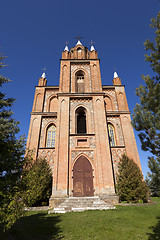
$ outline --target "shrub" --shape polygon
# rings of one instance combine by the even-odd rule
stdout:
[[[23,195],[24,203],[28,206],[36,206],[47,205],[49,201],[49,198],[51,194],[52,184],[52,173],[49,165],[45,159],[38,158],[37,160],[33,160],[30,153],[27,156],[26,165],[23,171],[22,177],[22,181]]]
[[[134,202],[139,202],[141,199],[143,202],[147,202],[149,191],[147,186],[143,179],[143,176],[141,171],[135,162],[131,159],[130,159],[125,155],[124,154],[120,160],[118,167],[119,171],[117,177],[117,182],[116,187],[117,193],[119,197],[120,203],[121,201]]]

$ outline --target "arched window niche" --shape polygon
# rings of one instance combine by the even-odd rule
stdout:
[[[82,52],[82,50],[79,46],[79,48],[77,48],[77,52]]]
[[[47,127],[47,132],[46,137],[47,135],[46,142],[46,147],[49,148],[55,148],[55,143],[56,129],[55,125],[51,124],[53,125],[49,125],[48,129]]]
[[[87,133],[86,118],[86,109],[82,107],[79,107],[76,111],[76,133],[79,134],[85,134]]]
[[[77,72],[76,71],[75,78],[76,82],[75,86],[76,84],[76,90],[75,88],[76,92],[81,93],[85,91],[84,84],[84,72],[80,70]]]
[[[110,146],[112,147],[116,146],[115,135],[114,127],[110,124],[108,124],[108,131]]]

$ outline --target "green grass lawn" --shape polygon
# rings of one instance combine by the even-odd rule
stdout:
[[[116,210],[91,211],[87,211],[78,213],[54,214],[49,215],[45,212],[27,212],[25,217],[20,218],[12,228],[12,229],[5,233],[0,232],[0,240],[50,240],[54,239],[56,240],[60,239],[71,240],[126,240],[126,239],[143,240],[147,239],[150,240],[160,240],[160,198],[152,199],[158,203],[153,205],[133,206],[117,206]]]

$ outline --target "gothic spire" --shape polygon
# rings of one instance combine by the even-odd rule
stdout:
[[[68,51],[69,53],[69,49],[67,45],[66,46],[64,49],[64,51]]]
[[[95,51],[95,49],[93,45],[91,45],[90,51]]]
[[[41,77],[42,78],[46,78],[46,76],[45,72],[44,72]]]
[[[95,49],[93,45],[95,43],[92,39],[90,42],[91,46],[90,51],[95,51]]]
[[[45,74],[46,70],[46,67],[45,67],[41,70],[43,70],[43,74],[42,74],[41,78],[44,78],[45,80],[46,76],[46,72]]]
[[[117,72],[115,70],[114,74],[114,78],[117,78],[118,76]]]

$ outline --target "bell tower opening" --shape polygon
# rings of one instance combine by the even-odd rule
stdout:
[[[76,82],[76,92],[80,93],[84,92],[85,88],[84,90],[84,72],[80,70],[80,71],[77,72],[75,76]]]
[[[82,48],[81,50],[80,46],[77,50],[78,54],[80,52],[82,52]]]

